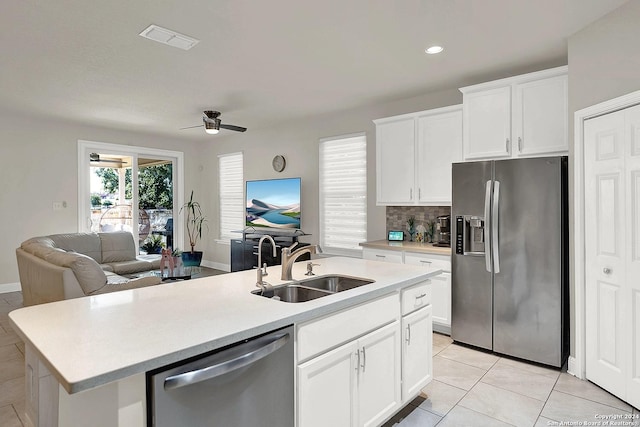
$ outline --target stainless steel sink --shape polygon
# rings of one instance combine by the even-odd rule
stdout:
[[[297,282],[298,285],[321,290],[330,292],[332,293],[339,292],[355,288],[375,282],[372,280],[352,277],[339,275],[334,275],[330,276],[323,276],[306,279]]]
[[[308,301],[328,295],[332,293],[316,289],[291,284],[287,284],[267,289],[264,292],[259,289],[251,292],[265,297],[271,298],[285,302],[290,302],[295,303]]]
[[[339,292],[351,289],[375,282],[371,280],[338,275],[316,277],[274,287],[269,287],[264,290],[258,289],[251,292],[254,294],[285,302],[295,303],[308,301]]]

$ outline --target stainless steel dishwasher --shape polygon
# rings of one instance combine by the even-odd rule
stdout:
[[[294,360],[293,327],[289,326],[224,348],[198,358],[192,359],[147,373],[148,415],[148,427],[210,427],[214,426],[237,427],[294,427]]]

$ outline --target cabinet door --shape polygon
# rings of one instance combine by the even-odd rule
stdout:
[[[338,348],[315,358],[299,366],[298,371],[297,411],[298,427],[353,426],[356,421],[356,409],[357,365],[356,354],[358,347],[357,341],[353,341]]]
[[[462,110],[426,116],[418,118],[418,136],[417,149],[418,153],[417,172],[418,178],[417,191],[418,203],[426,205],[451,205],[452,163],[462,161]]]
[[[415,204],[414,184],[415,178],[414,170],[415,154],[415,120],[411,117],[383,123],[376,123],[376,157],[377,204],[381,205],[408,204]]]
[[[359,362],[358,393],[358,426],[378,426],[401,406],[400,380],[401,364],[400,345],[400,323],[396,321],[391,324],[381,328],[358,340]],[[332,425],[347,425],[345,424],[325,424],[325,426]]]
[[[514,151],[516,156],[531,156],[545,154],[568,152],[568,132],[567,75],[562,75],[519,84],[515,86],[513,113],[514,139]]]
[[[404,317],[402,323],[403,344],[402,349],[402,401],[406,402],[418,395],[421,389],[427,385],[432,379],[432,309],[430,305]]]
[[[451,273],[443,273],[439,275],[432,277],[432,296],[433,318],[433,323],[437,325],[436,329],[441,332],[450,333],[451,321]]]
[[[465,160],[474,159],[505,158],[511,155],[511,86],[507,86],[498,88],[464,94],[463,109],[463,117],[464,123],[463,138],[464,156]]]

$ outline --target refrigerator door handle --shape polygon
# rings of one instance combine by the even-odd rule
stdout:
[[[491,242],[491,247],[493,256],[494,268],[494,274],[499,273],[500,271],[499,246],[499,234],[498,232],[499,216],[500,182],[495,180],[494,185],[493,204],[492,208],[491,231],[492,235]]]
[[[484,215],[485,227],[485,233],[487,229],[487,224],[489,224],[491,204],[491,187],[492,181],[486,181],[485,196]],[[490,247],[485,247],[485,265],[488,272],[492,272],[491,265],[491,252]],[[489,245],[490,239],[485,238],[485,245]]]

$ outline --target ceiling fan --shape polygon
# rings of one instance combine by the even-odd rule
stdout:
[[[247,128],[234,125],[227,124],[221,123],[221,119],[219,119],[221,112],[208,110],[203,112],[203,125],[192,126],[179,129],[182,130],[200,127],[205,126],[205,132],[209,134],[217,134],[221,128],[224,129],[241,132],[245,132]]]
[[[90,162],[93,163],[102,163],[117,164],[121,165],[125,162],[122,159],[118,158],[101,158],[100,154],[94,152],[89,154]]]

